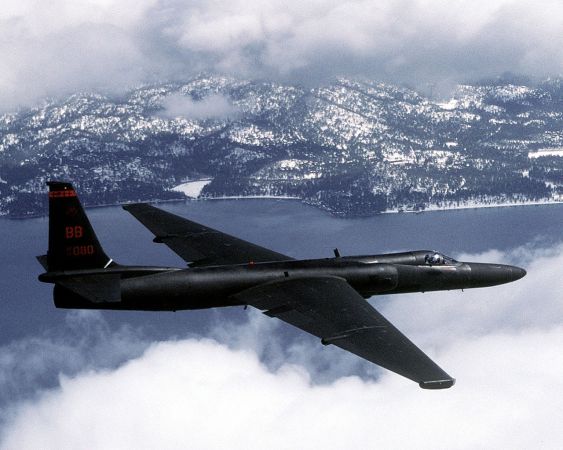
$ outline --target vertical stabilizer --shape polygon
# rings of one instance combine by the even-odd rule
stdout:
[[[104,252],[86,215],[86,214],[71,183],[50,181],[46,183],[49,187],[49,247],[46,261],[47,271],[91,269],[108,267],[113,262]]]

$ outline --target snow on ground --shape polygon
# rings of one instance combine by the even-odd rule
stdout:
[[[198,198],[203,188],[213,180],[209,179],[201,179],[203,180],[190,181],[176,186],[171,189],[172,191],[181,192],[187,197],[194,198]]]
[[[382,214],[391,214],[400,212],[405,213],[417,213],[439,211],[469,209],[492,208],[509,207],[524,206],[541,205],[558,204],[563,203],[563,195],[555,194],[552,199],[539,200],[535,201],[516,201],[496,202],[486,203],[475,200],[470,200],[457,203],[453,203],[432,204],[426,205],[424,209],[417,210],[413,209],[388,209],[382,212]]]
[[[450,99],[450,100],[444,102],[440,102],[436,103],[439,107],[445,110],[452,110],[456,109],[459,105],[459,104],[458,100],[454,99]]]
[[[263,195],[229,196],[222,196],[206,197],[205,200],[237,200],[258,199],[265,199],[288,200],[301,200],[300,197],[285,195],[271,195],[265,194]]]
[[[548,156],[556,156],[563,157],[563,148],[554,148],[550,149],[546,149],[540,150],[533,152],[529,152],[528,154],[528,158],[531,159]]]

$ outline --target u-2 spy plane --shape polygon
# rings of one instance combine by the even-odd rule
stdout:
[[[249,305],[320,338],[324,345],[332,344],[419,383],[420,387],[428,389],[450,388],[455,381],[367,302],[367,298],[375,295],[486,287],[518,280],[526,274],[524,269],[508,265],[460,262],[435,251],[417,251],[365,256],[341,256],[336,249],[334,258],[298,260],[221,232],[143,203],[122,206],[155,234],[154,242],[165,244],[188,263],[188,268],[129,266],[118,264],[105,254],[71,183],[51,181],[49,185],[49,246],[47,255],[37,257],[47,271],[39,276],[40,281],[54,284],[54,304],[61,308],[125,310],[170,311],[241,305]]]

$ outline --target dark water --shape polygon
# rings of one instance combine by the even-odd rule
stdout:
[[[529,244],[547,246],[563,240],[563,205],[554,205],[464,210],[415,214],[392,214],[363,219],[341,219],[295,201],[273,200],[230,200],[162,204],[164,209],[298,258],[331,256],[333,248],[338,247],[342,255],[376,253],[409,249],[437,249],[453,256],[462,253],[478,253],[492,249],[505,250]],[[51,286],[39,283],[36,276],[43,271],[34,257],[47,251],[47,218],[23,220],[0,219],[2,270],[0,281],[0,345],[23,336],[39,334],[62,325],[65,313],[54,308],[51,298]],[[124,264],[184,266],[184,262],[163,245],[152,243],[152,235],[130,215],[117,206],[88,210],[89,216],[107,253],[117,261]],[[212,311],[165,313],[105,312],[104,316],[114,327],[125,322],[142,327],[155,338],[185,336],[187,332],[203,333],[211,321],[226,318],[236,320],[244,316],[242,310]]]

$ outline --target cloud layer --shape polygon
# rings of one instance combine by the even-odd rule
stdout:
[[[119,350],[113,364],[101,359],[77,373],[62,366],[59,387],[36,392],[28,401],[12,403],[3,409],[9,414],[3,428],[0,448],[256,448],[437,448],[460,449],[485,448],[558,448],[563,438],[559,422],[563,398],[555,393],[563,391],[563,354],[559,346],[563,340],[560,268],[563,262],[563,245],[547,249],[521,248],[506,254],[491,252],[470,258],[520,263],[529,270],[527,277],[513,284],[490,289],[396,297],[376,299],[377,306],[443,367],[459,379],[455,387],[441,392],[421,390],[412,382],[363,362],[335,348],[321,346],[316,339],[287,339],[285,326],[254,312],[244,324],[218,322],[207,338],[193,338],[152,344],[141,354],[147,343],[132,345],[131,333],[113,332],[101,325],[99,316],[70,317],[78,327],[95,329],[95,346],[112,355],[112,347]],[[28,347],[28,357],[43,359],[43,346]],[[360,378],[349,374],[361,372],[353,364],[365,364],[373,369]],[[64,345],[60,350],[74,356],[79,345]],[[28,370],[39,372],[44,365],[37,363]],[[3,348],[0,360],[6,360],[7,348]],[[131,359],[120,364],[127,352]]]
[[[57,95],[78,90],[104,89],[117,92],[132,84],[163,79],[184,79],[201,71],[213,71],[255,78],[264,77],[303,82],[319,81],[338,75],[357,75],[416,84],[450,82],[499,74],[506,71],[538,76],[562,73],[563,60],[563,4],[554,0],[498,0],[494,1],[390,0],[375,2],[356,0],[341,2],[335,0],[250,2],[241,0],[185,1],[176,0],[106,1],[77,2],[61,0],[47,4],[33,0],[6,0],[0,13],[0,102],[11,107],[35,101],[47,95]]]
[[[364,381],[356,377],[341,378],[329,384],[319,385],[312,383],[307,372],[298,366],[286,365],[271,373],[251,351],[233,350],[210,340],[188,340],[154,345],[140,358],[132,360],[114,371],[88,372],[72,379],[62,378],[60,389],[43,394],[38,401],[20,406],[5,433],[2,448],[90,448],[290,448],[364,448],[377,446],[387,448],[534,448],[540,441],[543,448],[556,448],[563,438],[559,421],[563,398],[552,393],[561,392],[563,361],[559,346],[563,336],[563,328],[519,334],[496,334],[461,341],[439,355],[444,364],[455,367],[463,378],[454,389],[443,392],[422,391],[414,384],[387,373],[378,382]]]
[[[140,356],[149,344],[141,331],[125,326],[112,331],[99,311],[73,311],[66,314],[65,326],[41,335],[13,341],[0,347],[0,424],[6,419],[4,406],[37,394],[39,385],[45,388],[58,386],[57,375],[63,373],[70,377],[85,370],[115,368],[127,360]]]

